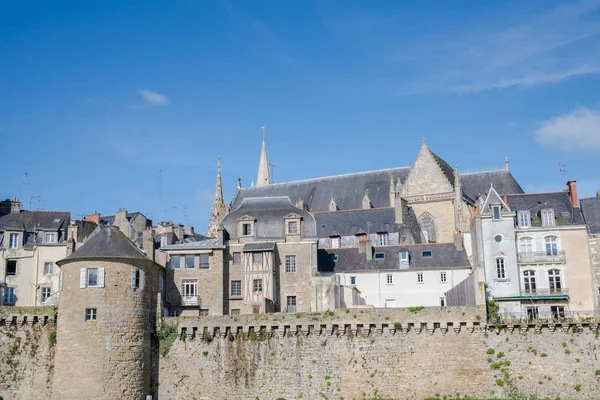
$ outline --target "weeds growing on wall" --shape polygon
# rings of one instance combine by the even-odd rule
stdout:
[[[171,347],[177,338],[177,332],[178,326],[169,324],[166,323],[163,318],[161,318],[157,328],[156,334],[159,345],[159,352],[160,356],[165,357],[168,353]]]

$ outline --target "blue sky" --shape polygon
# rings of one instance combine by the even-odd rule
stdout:
[[[245,187],[256,177],[261,141],[261,126],[265,124],[268,150],[277,182],[412,164],[423,135],[430,148],[453,166],[465,170],[501,165],[508,155],[512,172],[527,191],[561,190],[563,182],[557,163],[566,164],[567,178],[577,179],[580,196],[593,196],[600,183],[600,1],[417,1],[238,1],[76,1],[38,2],[0,0],[0,133],[3,151],[0,197],[22,197],[25,207],[68,210],[77,218],[96,210],[106,215],[120,208],[140,211],[157,220],[159,173],[162,169],[162,218],[194,224],[200,232],[206,228],[214,191],[217,155],[221,156],[226,201],[231,199],[239,175]]]

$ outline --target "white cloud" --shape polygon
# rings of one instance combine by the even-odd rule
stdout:
[[[556,116],[548,120],[542,122],[540,127],[535,131],[535,137],[539,142],[564,149],[600,149],[600,112],[585,107],[581,107],[567,114]]]
[[[141,89],[137,92],[142,98],[144,106],[148,107],[155,106],[165,106],[170,103],[169,99],[164,95],[145,89]]]

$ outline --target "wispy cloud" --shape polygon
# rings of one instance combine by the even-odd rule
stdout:
[[[403,73],[396,72],[390,82],[380,85],[399,95],[439,92],[467,93],[551,84],[580,76],[600,73],[600,20],[597,13],[600,8],[600,0],[586,0],[578,2],[564,3],[552,9],[531,14],[504,8],[505,12],[475,20],[466,20],[459,26],[434,34],[408,38],[389,24],[391,16],[378,16],[366,21],[364,16],[355,21],[349,17],[321,16],[325,28],[350,35],[350,30],[362,29],[363,37],[369,37],[371,50],[379,61],[379,66],[383,72],[393,68]],[[387,26],[385,30],[376,27]]]
[[[600,111],[582,107],[569,113],[557,116],[542,122],[540,126],[535,132],[536,140],[541,143],[568,150],[579,149],[600,149]]]
[[[147,107],[158,106],[165,106],[170,104],[170,100],[166,96],[150,90],[146,89],[139,89],[138,94],[142,97],[143,106]]]

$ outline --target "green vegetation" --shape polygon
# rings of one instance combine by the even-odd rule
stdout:
[[[546,353],[541,353],[540,356],[543,357],[548,357],[548,354]]]
[[[568,349],[565,349],[565,354],[570,355],[571,353],[572,352]]]
[[[498,352],[497,355],[498,358],[501,358],[505,355],[504,352]]]
[[[161,317],[156,333],[156,337],[159,343],[159,354],[164,357],[168,355],[169,350],[177,338],[177,331],[178,325],[174,325],[168,324]]]
[[[414,307],[409,307],[409,312],[415,313],[415,314],[419,311],[424,309],[426,307],[422,306],[416,306]]]
[[[487,354],[492,355],[495,353],[495,349],[491,348],[488,348],[487,353]]]
[[[501,379],[496,379],[496,384],[499,386],[504,386],[505,382]]]
[[[600,376],[600,369],[598,370],[596,370],[595,373],[596,376]]]
[[[301,313],[298,312],[295,314],[296,318],[300,318],[301,317]]]
[[[583,385],[580,384],[578,384],[574,386],[574,390],[578,392],[581,390],[581,386]]]
[[[52,347],[56,345],[56,339],[57,333],[56,328],[56,324],[54,324],[54,325],[50,331],[48,333],[48,340],[50,347]]]
[[[400,330],[402,327],[401,323],[399,322],[394,322],[394,327],[396,330]]]

